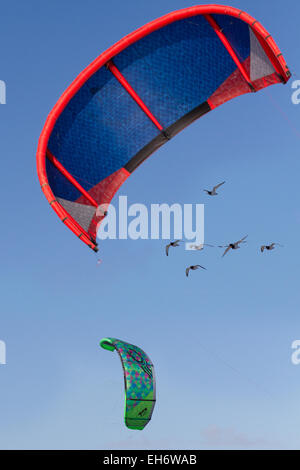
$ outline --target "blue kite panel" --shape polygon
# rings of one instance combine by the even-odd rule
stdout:
[[[242,62],[249,57],[250,53],[250,38],[249,25],[243,21],[238,18],[233,17],[226,15],[211,15],[215,20],[230,43],[240,61]]]
[[[68,171],[73,176],[80,182],[84,189],[88,190],[108,176],[124,166],[140,149],[157,136],[160,132],[110,72],[106,68],[102,67],[79,91],[73,98],[59,118],[51,135],[48,147],[52,153]],[[50,171],[49,182],[55,195],[67,199],[74,201],[75,193],[71,196],[62,179],[53,179]],[[104,81],[101,76],[103,74],[108,75],[108,80]]]
[[[114,58],[115,64],[164,128],[169,126],[208,99],[223,82],[237,69],[235,64],[211,26],[202,15],[178,21],[152,33],[124,50]]]
[[[216,90],[236,69],[236,65],[211,26],[203,16],[199,15],[172,23],[146,36],[117,55],[113,60],[123,75],[163,127],[166,128],[207,100]],[[106,67],[102,67],[85,83],[72,99],[58,119],[50,138],[48,146],[52,153],[68,171],[87,191],[108,176],[121,168],[145,146],[155,138],[160,132],[118,81]],[[223,30],[242,61],[250,55],[249,26],[240,20],[224,15],[213,15]],[[74,201],[81,195],[51,164],[47,163],[47,172],[50,185],[55,196]]]

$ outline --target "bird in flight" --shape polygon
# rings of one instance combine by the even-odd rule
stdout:
[[[176,240],[172,242],[167,245],[165,249],[166,250],[166,254],[168,257],[169,253],[169,248],[172,247],[178,247],[181,240]]]
[[[248,236],[247,234],[246,236],[236,242],[228,244],[228,245],[223,246],[219,246],[219,248],[226,248],[222,256],[223,258],[231,249],[234,250],[239,249],[240,247],[239,245],[242,243],[246,243],[245,240]]]
[[[197,245],[193,244],[195,245],[191,244],[190,246],[190,250],[191,249],[195,250],[200,251],[204,249],[204,246],[214,247],[214,245],[211,245],[209,244],[204,243],[202,244]]]
[[[273,242],[269,245],[262,245],[260,249],[261,252],[263,253],[265,249],[269,251],[273,250],[273,248],[274,250],[276,245],[282,247],[282,245]]]
[[[198,270],[196,269],[201,268],[205,270],[206,270],[206,268],[200,265],[192,265],[186,268],[186,274],[187,278],[189,275],[189,271],[192,270]]]
[[[217,195],[218,193],[215,191],[226,182],[225,181],[223,181],[223,182],[213,187],[212,190],[208,190],[204,189],[204,190],[208,195],[213,196]]]

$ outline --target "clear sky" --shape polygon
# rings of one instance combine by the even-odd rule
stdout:
[[[176,247],[167,258],[164,254],[164,241],[107,241],[100,245],[102,264],[97,264],[97,256],[64,227],[49,206],[40,189],[36,172],[35,156],[38,139],[47,115],[61,94],[82,69],[103,51],[129,32],[164,14],[194,4],[186,0],[34,1],[1,1],[1,60],[0,79],[7,83],[7,105],[0,105],[1,197],[1,301],[0,338],[7,344],[7,366],[0,365],[0,448],[40,449],[189,448],[193,449],[248,448],[300,448],[299,403],[300,367],[291,364],[291,342],[300,338],[299,283],[300,270],[298,247],[300,233],[299,172],[300,107],[291,103],[291,84],[274,86],[255,95],[249,95],[233,100],[194,123],[151,157],[125,182],[119,193],[128,196],[129,203],[205,203],[205,236],[208,243],[222,244],[249,234],[249,244],[221,259],[222,250],[208,248],[202,252],[189,252]],[[128,430],[123,423],[123,374],[118,356],[99,348],[99,340],[107,335],[140,345],[155,363],[157,381],[157,402],[152,421],[142,432]],[[230,5],[243,9],[262,22],[274,37],[291,69],[299,70],[299,23],[300,5],[298,1],[272,2],[268,0],[231,0]],[[219,197],[207,199],[202,189],[226,179]],[[260,255],[259,244],[273,241],[281,242],[285,248]],[[184,273],[186,265],[200,262],[209,270],[194,272],[188,280]]]

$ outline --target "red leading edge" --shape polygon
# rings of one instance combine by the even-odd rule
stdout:
[[[219,5],[200,5],[172,12],[145,25],[134,32],[126,36],[104,52],[87,67],[78,76],[62,95],[48,116],[39,139],[37,154],[37,171],[42,190],[45,196],[53,209],[66,226],[86,244],[95,251],[98,251],[97,244],[91,237],[57,201],[49,185],[46,170],[46,156],[55,166],[89,201],[93,206],[97,207],[97,202],[81,186],[76,180],[47,149],[49,138],[58,118],[72,98],[89,78],[102,66],[106,65],[159,130],[163,131],[163,128],[112,62],[113,57],[135,42],[156,30],[176,21],[197,15],[203,15],[211,25],[233,59],[253,92],[255,91],[252,83],[243,66],[240,62],[227,39],[220,29],[216,22],[210,15],[216,14],[229,15],[240,19],[249,24],[268,57],[274,68],[285,84],[291,75],[283,56],[270,34],[257,20],[241,10],[231,7]]]

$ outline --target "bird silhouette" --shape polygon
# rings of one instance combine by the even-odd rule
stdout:
[[[223,182],[213,187],[213,189],[211,190],[204,189],[204,190],[208,195],[213,196],[218,195],[218,193],[216,191],[218,188],[224,184],[225,184],[225,181],[223,181]]]
[[[223,258],[231,249],[234,250],[239,249],[240,247],[239,245],[242,243],[246,243],[245,240],[248,236],[247,234],[246,236],[236,242],[228,244],[228,245],[223,246],[219,246],[219,248],[226,248],[222,256]]]
[[[196,269],[201,268],[205,270],[206,270],[206,268],[200,265],[192,265],[186,268],[186,274],[187,278],[189,275],[189,271],[192,270],[198,270]]]
[[[165,248],[167,257],[169,254],[169,248],[172,247],[178,247],[181,240],[176,240],[172,242],[170,242]]]
[[[260,251],[263,253],[265,249],[269,251],[273,250],[274,248],[275,250],[275,246],[279,246],[281,247],[283,246],[277,243],[274,242],[268,245],[263,245],[260,247]]]

